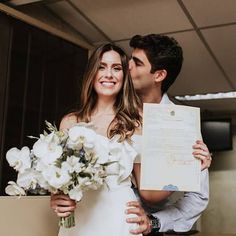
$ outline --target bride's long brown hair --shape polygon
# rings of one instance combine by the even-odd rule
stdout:
[[[108,139],[116,135],[119,135],[119,141],[122,141],[126,139],[130,139],[135,131],[135,129],[141,125],[141,117],[139,113],[139,108],[141,108],[141,103],[134,90],[133,84],[129,73],[128,58],[124,51],[122,49],[115,45],[109,43],[100,46],[94,51],[89,60],[87,66],[84,76],[83,80],[80,104],[80,110],[74,113],[73,114],[77,117],[77,121],[84,122],[90,122],[92,114],[96,106],[97,101],[98,97],[96,92],[94,89],[94,80],[100,66],[101,60],[104,53],[112,50],[116,52],[120,55],[122,65],[123,73],[123,85],[121,89],[117,95],[116,100],[113,107],[115,114],[114,118],[109,125],[107,132]]]

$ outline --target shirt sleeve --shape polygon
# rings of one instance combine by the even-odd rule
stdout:
[[[152,215],[156,217],[160,220],[161,225],[160,232],[166,232],[170,230],[174,230],[176,232],[185,232],[190,230],[201,214],[206,208],[208,204],[209,198],[209,177],[208,170],[206,169],[201,172],[201,187],[200,192],[185,192],[181,198],[175,202],[170,204],[169,202],[164,205],[161,210]]]

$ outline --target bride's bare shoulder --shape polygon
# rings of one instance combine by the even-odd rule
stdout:
[[[70,113],[66,115],[65,115],[61,121],[60,126],[60,130],[66,130],[70,128],[76,124],[77,122],[78,124],[78,119],[76,115],[74,113]]]

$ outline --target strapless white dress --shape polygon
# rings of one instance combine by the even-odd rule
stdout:
[[[133,168],[133,164],[137,154],[133,147],[126,142],[119,143],[113,139],[113,141],[103,136],[99,135],[99,150],[104,154],[102,158],[106,157],[109,161],[118,161],[108,167],[108,173],[109,175],[106,179],[106,184],[98,190],[93,191],[93,190],[85,192],[81,201],[77,203],[77,207],[75,211],[75,227],[67,229],[61,227],[59,231],[59,236],[132,236],[129,231],[138,227],[138,224],[131,224],[126,222],[126,217],[133,217],[124,213],[127,208],[126,203],[137,199],[131,187],[131,173]],[[115,155],[111,160],[108,154],[111,146],[118,149],[119,155]]]

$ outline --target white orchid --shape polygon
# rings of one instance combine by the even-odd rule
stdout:
[[[81,149],[82,146],[87,149],[92,149],[94,146],[96,138],[96,132],[91,129],[78,125],[75,126],[71,128],[70,129],[68,133],[69,138],[69,142],[68,143],[72,146],[70,147]]]
[[[48,168],[46,168],[43,172],[42,170],[42,174],[47,181],[48,181],[49,185],[56,189],[60,189],[62,186],[67,185],[70,183],[71,178],[68,172],[67,168],[60,168],[53,166]]]
[[[110,155],[116,156],[118,158],[120,154],[118,148],[114,147],[110,148],[103,139],[93,131],[89,125],[84,123],[75,126],[66,131],[58,131],[56,127],[47,122],[47,127],[50,132],[49,134],[45,131],[34,144],[31,151],[28,147],[24,147],[20,150],[16,148],[12,148],[7,152],[6,157],[10,165],[19,172],[17,178],[17,182],[9,182],[9,185],[5,189],[7,194],[12,195],[26,195],[27,190],[35,190],[35,192],[42,190],[46,190],[52,193],[59,193],[68,194],[70,198],[80,202],[84,191],[91,189],[97,189],[104,184],[104,179],[107,175],[107,172],[104,166],[108,164]]]
[[[79,185],[79,187],[80,185],[82,189],[87,187],[87,186],[91,185],[92,181],[91,183],[91,178],[87,177],[79,177],[77,178]]]
[[[74,156],[71,156],[67,157],[67,158],[66,162],[65,162],[61,164],[67,163],[68,167],[68,172],[70,173],[77,172],[77,173],[81,172],[84,168],[84,164],[80,162],[79,161],[78,157]]]
[[[15,196],[20,195],[18,196],[25,195],[26,195],[26,193],[23,188],[19,187],[15,182],[11,181],[10,182],[9,180],[8,185],[5,189],[6,194],[10,195],[11,196]]]
[[[37,186],[39,173],[33,169],[27,169],[24,173],[20,173],[18,174],[17,183],[19,186],[25,189],[35,189],[36,187]]]
[[[10,166],[21,173],[22,173],[28,168],[30,168],[31,164],[30,151],[28,147],[24,147],[20,150],[14,147],[15,148],[11,148],[6,154],[6,158]]]
[[[56,193],[57,191],[55,189],[51,187],[47,180],[47,178],[46,180],[40,171],[39,173],[41,174],[37,175],[37,182],[40,187],[53,193]]]
[[[75,201],[80,201],[83,195],[82,189],[78,186],[74,187],[76,188],[71,189],[68,193],[69,197],[72,199],[77,200]]]
[[[46,136],[42,135],[40,135],[40,139],[33,145],[33,152],[35,156],[41,159],[41,161],[48,165],[53,164],[62,154],[63,153],[63,149],[59,142],[59,140],[57,136],[56,136],[54,132],[52,132],[52,133]]]

